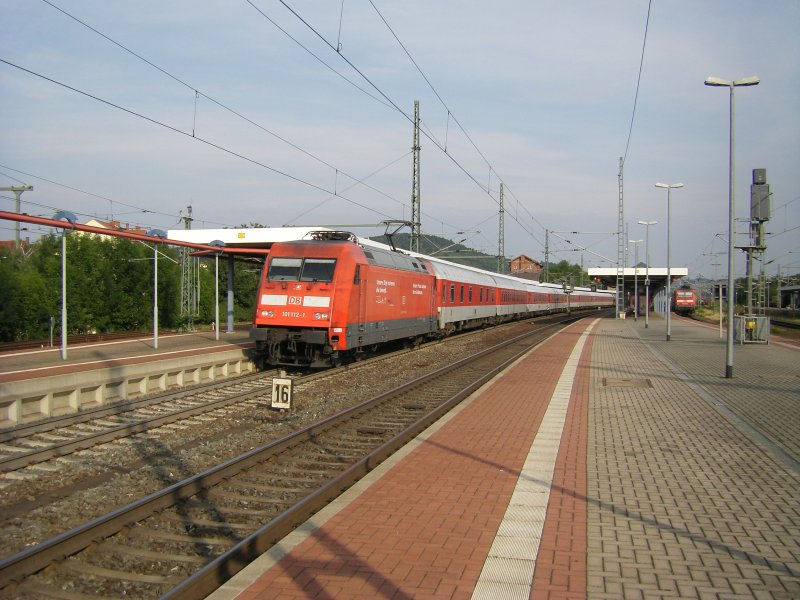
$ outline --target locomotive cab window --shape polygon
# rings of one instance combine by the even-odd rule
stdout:
[[[317,282],[332,282],[336,259],[326,259],[275,257],[270,262],[267,279],[271,281],[294,281]]]
[[[335,264],[335,259],[306,258],[303,263],[302,273],[300,277],[300,281],[313,282],[332,282]]]
[[[273,281],[298,281],[302,265],[302,258],[297,258],[274,257],[270,261],[267,279]]]

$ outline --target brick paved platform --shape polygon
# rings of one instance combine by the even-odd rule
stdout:
[[[665,342],[663,322],[653,319],[645,330],[643,320],[584,320],[542,344],[331,505],[212,595],[213,600],[341,598],[800,598],[800,352],[779,345],[736,346],[733,379],[724,380],[725,346],[715,330],[673,319],[671,342]]]

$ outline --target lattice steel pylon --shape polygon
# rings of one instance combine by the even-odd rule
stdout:
[[[625,313],[624,282],[625,242],[624,229],[623,174],[623,158],[620,157],[619,164],[618,187],[618,227],[617,231],[618,241],[616,284],[616,298],[617,318],[622,318]]]
[[[189,331],[193,331],[193,319],[199,315],[199,259],[195,257],[190,256],[190,249],[184,246],[181,250],[181,296],[180,313],[183,321],[186,327]],[[191,229],[192,215],[192,207],[188,206],[188,216],[182,216],[185,230]]]
[[[502,182],[500,183],[499,204],[499,227],[498,250],[498,259],[497,270],[500,274],[505,272],[505,261],[504,238],[504,186]]]
[[[410,245],[410,251],[419,252],[419,245],[421,230],[421,210],[420,187],[420,154],[419,131],[420,124],[419,113],[419,101],[415,99],[414,106],[414,122],[413,145],[412,149],[413,153],[412,196],[412,212],[411,219],[412,227]]]

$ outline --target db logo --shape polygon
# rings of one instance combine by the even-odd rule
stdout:
[[[288,304],[291,305],[298,305],[296,306],[302,305],[302,297],[300,296],[289,296],[288,300]]]

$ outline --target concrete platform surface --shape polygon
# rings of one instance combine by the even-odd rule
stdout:
[[[748,345],[735,348],[733,379],[725,380],[725,346],[715,329],[673,319],[671,341],[666,343],[664,321],[606,320],[577,322],[530,353],[304,525],[210,596],[214,600],[341,598],[726,598],[799,598],[800,589],[800,351],[781,345]]]

